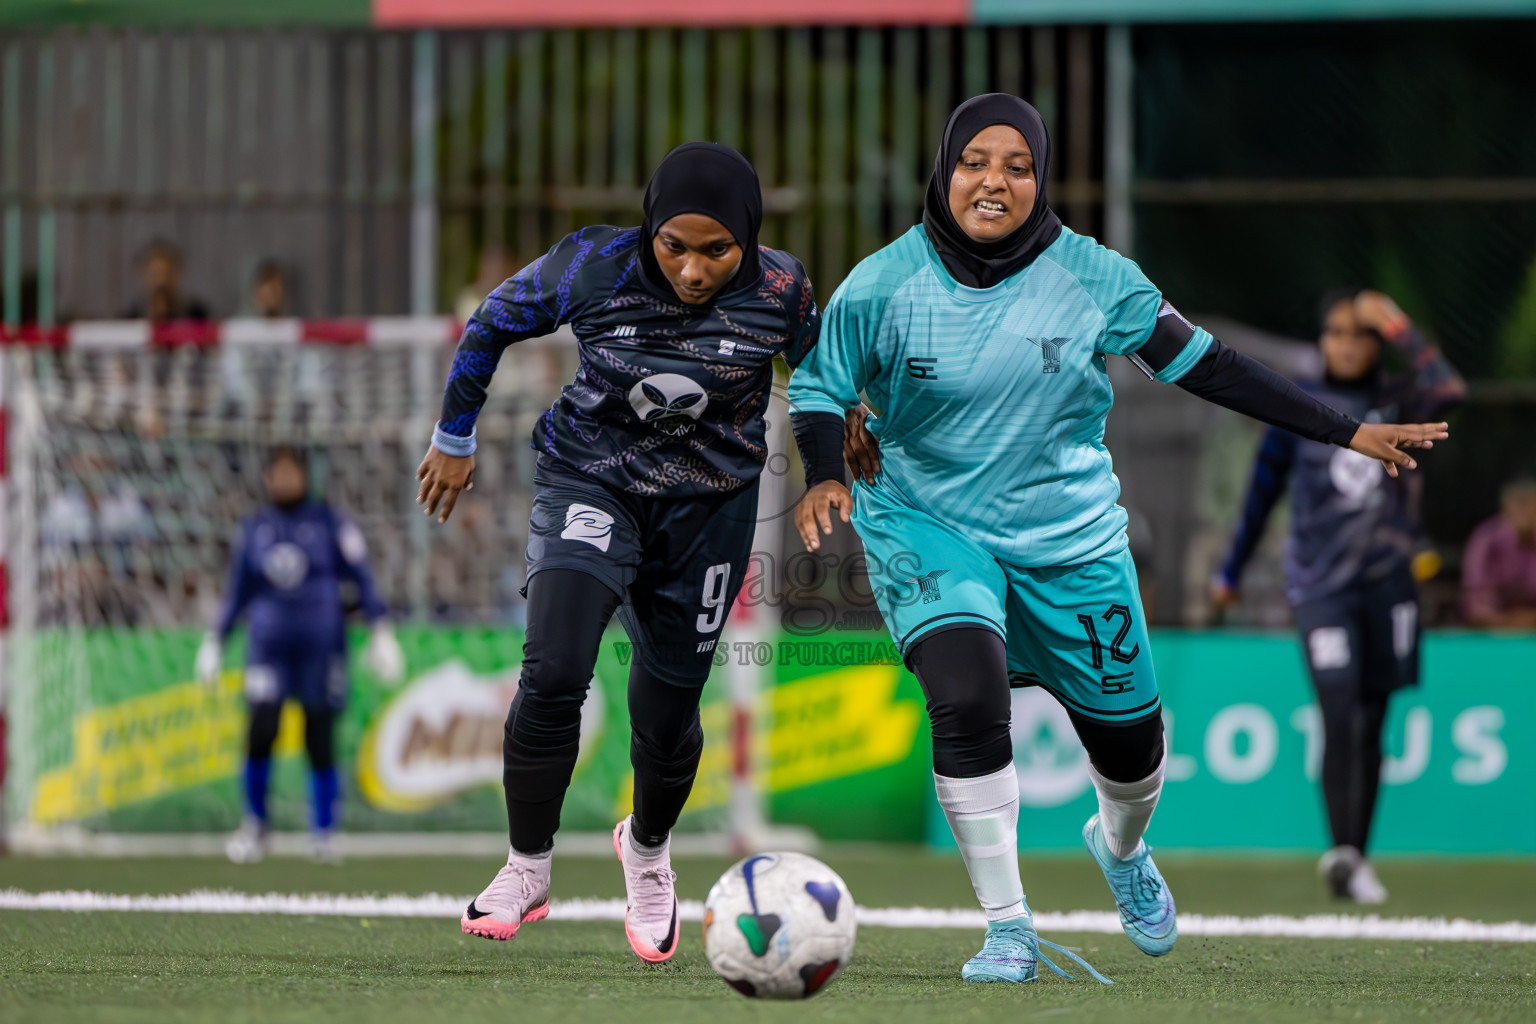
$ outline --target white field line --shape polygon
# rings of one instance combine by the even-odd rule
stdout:
[[[458,918],[469,897],[438,894],[417,895],[250,894],[207,890],[168,895],[113,894],[71,890],[34,893],[9,888],[0,891],[0,910],[111,911],[226,914],[265,914],[311,916]],[[1240,917],[1180,914],[1179,931],[1187,935],[1446,941],[1492,941],[1536,943],[1536,924],[1519,922],[1487,923],[1456,919],[1333,915]],[[861,925],[900,928],[983,928],[986,922],[978,909],[858,908]],[[1038,912],[1034,920],[1040,932],[1116,934],[1122,930],[1116,914],[1102,911]],[[622,921],[625,903],[617,899],[570,899],[553,901],[550,919],[573,921]],[[703,904],[687,899],[679,905],[682,919],[693,923],[703,920]]]

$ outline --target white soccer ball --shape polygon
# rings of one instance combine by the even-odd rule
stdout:
[[[853,950],[857,927],[853,899],[842,879],[823,862],[802,854],[785,852],[754,855],[734,864],[712,887],[705,902],[704,935],[706,954],[712,967],[727,983],[747,996],[784,999],[806,998],[823,989],[847,965]]]

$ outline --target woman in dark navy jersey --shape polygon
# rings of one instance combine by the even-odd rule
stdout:
[[[1242,573],[1263,535],[1270,514],[1289,482],[1294,507],[1285,559],[1286,587],[1321,710],[1324,738],[1321,778],[1333,846],[1321,859],[1319,869],[1336,897],[1367,904],[1382,903],[1388,896],[1365,855],[1377,800],[1382,762],[1381,738],[1391,693],[1418,682],[1418,594],[1410,564],[1420,537],[1412,506],[1415,478],[1388,476],[1376,462],[1350,451],[1319,444],[1273,426],[1263,440],[1231,550],[1213,582],[1213,599],[1219,607],[1236,602]],[[1300,385],[1322,403],[1362,422],[1439,419],[1466,395],[1463,379],[1388,296],[1378,292],[1344,290],[1325,295],[1320,307],[1324,378]],[[1383,359],[1385,345],[1394,349],[1403,368],[1389,371]]]
[[[805,272],[795,257],[758,245],[762,196],[754,169],[738,152],[717,143],[681,145],[662,161],[648,186],[641,228],[587,227],[567,237],[487,297],[467,324],[450,370],[440,421],[419,472],[421,502],[444,522],[474,473],[474,423],[505,346],[569,324],[580,343],[580,371],[538,423],[532,440],[538,456],[528,548],[528,623],[521,680],[506,723],[504,779],[511,841],[508,862],[462,916],[464,932],[502,940],[546,914],[553,838],[577,755],[580,715],[604,628],[617,610],[635,646],[628,690],[635,778],[633,813],[614,829],[628,889],[627,936],[637,955],[651,963],[669,959],[677,949],[677,905],[667,840],[692,787],[702,745],[697,705],[720,633],[744,576],[756,524],[757,482],[768,455],[764,422],[777,354],[796,366],[817,340],[819,316]]]

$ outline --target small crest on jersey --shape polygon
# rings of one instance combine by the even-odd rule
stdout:
[[[946,574],[950,570],[940,569],[909,578],[903,581],[909,583],[916,583],[919,587],[922,603],[927,604],[936,602],[942,597],[938,581],[940,577]]]
[[[1041,349],[1042,361],[1041,373],[1059,373],[1061,368],[1060,347],[1069,339],[1061,338],[1028,338],[1027,340]]]
[[[637,334],[635,325],[621,325],[616,327],[610,332],[610,336],[614,338],[634,338]]]
[[[937,367],[937,359],[932,357],[911,357],[906,360],[909,376],[917,379],[930,380],[938,378]]]

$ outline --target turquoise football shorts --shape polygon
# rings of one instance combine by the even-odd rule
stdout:
[[[905,656],[921,638],[956,627],[986,628],[998,633],[1005,642],[1012,686],[1041,685],[1072,712],[1105,722],[1130,723],[1160,712],[1160,703],[1135,570],[1128,548],[1082,564],[1032,569],[1003,563],[949,525],[860,483],[856,488],[852,521],[864,544],[871,587],[898,650]]]

